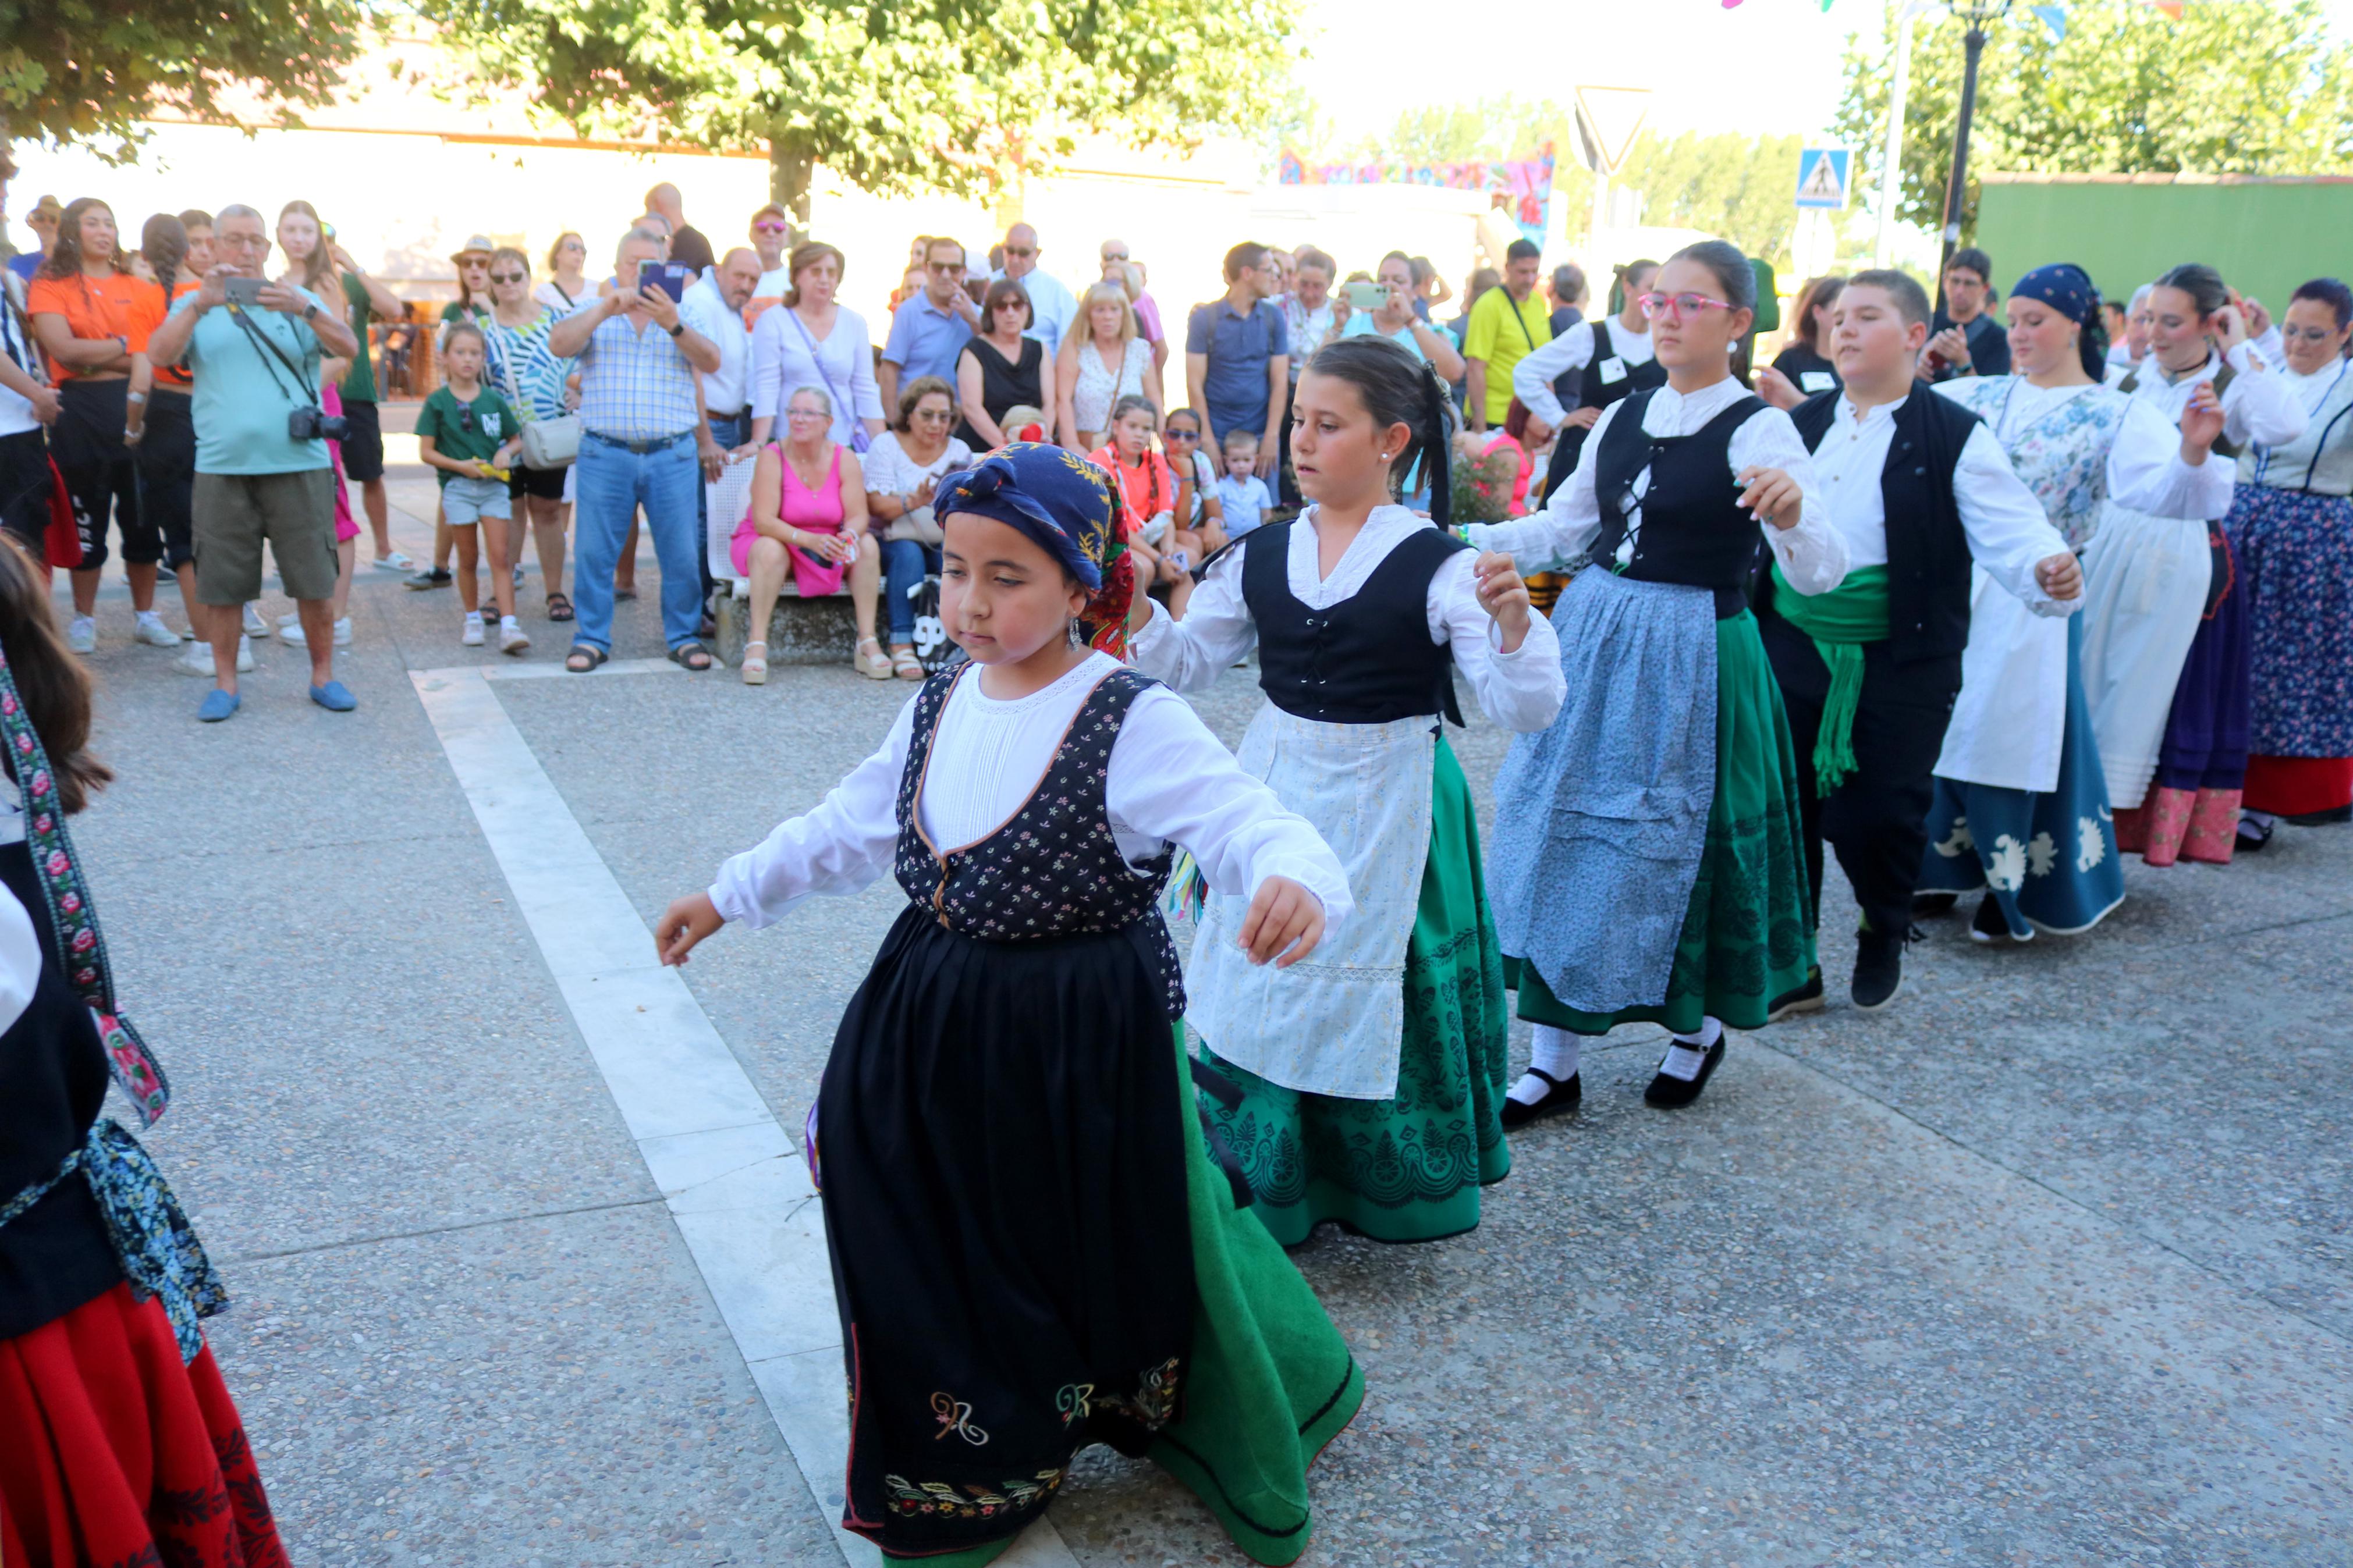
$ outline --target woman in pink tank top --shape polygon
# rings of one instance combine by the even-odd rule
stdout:
[[[820,388],[803,387],[791,394],[785,411],[790,435],[785,443],[770,443],[757,459],[749,510],[733,535],[730,558],[737,574],[749,578],[750,640],[746,645],[742,671],[745,684],[763,684],[766,675],[765,632],[787,571],[803,598],[832,595],[848,581],[859,640],[853,662],[861,673],[875,679],[892,679],[892,667],[875,635],[880,583],[879,551],[871,532],[862,475],[856,455],[831,440],[831,397]]]

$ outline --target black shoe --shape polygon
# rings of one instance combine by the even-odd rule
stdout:
[[[1823,1011],[1826,1005],[1823,982],[1819,966],[1814,966],[1801,985],[1774,999],[1769,1005],[1766,1023],[1775,1023],[1795,1015]]]
[[[449,569],[443,567],[423,569],[404,579],[406,586],[417,590],[426,590],[448,586],[455,580]]]
[[[1644,1092],[1644,1102],[1652,1108],[1669,1110],[1687,1107],[1698,1100],[1707,1082],[1725,1055],[1726,1039],[1721,1037],[1708,1048],[1698,1073],[1689,1080],[1673,1078],[1660,1071]]]
[[[1912,934],[1908,925],[1903,932],[1883,933],[1871,931],[1859,931],[1857,952],[1851,989],[1851,998],[1857,1008],[1868,1012],[1882,1009],[1894,1000],[1901,990],[1903,949]]]
[[[1972,921],[1969,934],[1973,942],[1989,944],[2006,938],[2019,942],[2031,941],[2031,930],[2026,936],[2017,936],[2010,930],[1995,897],[1989,891],[1981,898]]]
[[[1952,912],[1957,902],[1957,895],[1950,893],[1915,893],[1911,910],[1915,917],[1937,917]]]
[[[1544,1098],[1533,1103],[1525,1103],[1507,1095],[1502,1104],[1501,1121],[1504,1130],[1513,1130],[1545,1116],[1576,1110],[1581,1103],[1581,1075],[1574,1072],[1567,1081],[1556,1079],[1532,1066],[1526,1072],[1550,1085]]]
[[[2280,819],[2293,826],[2308,827],[2353,824],[2353,804],[2320,812],[2284,816]],[[2240,847],[2246,847],[2243,838]]]

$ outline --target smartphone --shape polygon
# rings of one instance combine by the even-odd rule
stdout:
[[[263,279],[246,277],[231,277],[224,281],[227,302],[245,308],[259,308],[260,292],[265,284]]]
[[[659,289],[674,301],[681,300],[684,289],[694,279],[696,274],[693,268],[682,264],[665,262],[644,262],[639,268],[640,286],[650,285]]]
[[[1377,310],[1387,298],[1388,290],[1383,285],[1374,282],[1350,282],[1345,286],[1344,292],[1353,310],[1367,311]]]

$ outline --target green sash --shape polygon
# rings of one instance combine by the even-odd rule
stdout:
[[[1830,673],[1830,682],[1812,759],[1819,794],[1828,795],[1858,768],[1851,736],[1864,674],[1863,644],[1886,640],[1890,636],[1888,568],[1883,564],[1852,569],[1837,589],[1813,595],[1803,595],[1791,589],[1778,563],[1773,570],[1777,590],[1772,608],[1812,640]]]

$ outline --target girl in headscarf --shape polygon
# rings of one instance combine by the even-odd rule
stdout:
[[[1971,932],[1980,942],[2085,931],[2124,899],[2124,882],[2103,771],[2079,673],[2084,617],[2040,617],[1976,568],[1962,683],[1938,761],[1919,892],[1948,908],[1956,895],[1984,887]],[[1937,384],[1936,390],[1979,415],[2070,547],[2082,550],[2106,500],[2162,515],[2201,516],[2230,486],[2230,464],[2184,438],[2150,404],[2103,386],[2106,346],[2097,290],[2081,268],[2057,263],[2026,273],[2005,301],[2013,375],[1961,377]]]
[[[910,899],[845,1015],[809,1120],[807,1152],[822,1193],[850,1388],[850,1462],[842,1524],[897,1557],[965,1566],[991,1561],[1046,1507],[1086,1443],[1149,1455],[1196,1490],[1253,1559],[1284,1564],[1307,1544],[1306,1464],[1362,1402],[1362,1375],[1307,1287],[1213,1163],[1191,1108],[1174,1022],[1184,1010],[1183,977],[1157,905],[1177,845],[1216,889],[1250,903],[1234,940],[1253,964],[1298,963],[1352,907],[1343,868],[1311,826],[1243,772],[1180,698],[1116,659],[1133,584],[1110,477],[1077,453],[1017,443],[941,481],[935,507],[944,528],[942,617],[971,662],[932,677],[901,712],[881,746],[818,805],[723,866],[710,890],[673,903],[656,933],[663,963],[677,963],[725,921],[766,926],[815,892],[852,893],[891,871]]]

